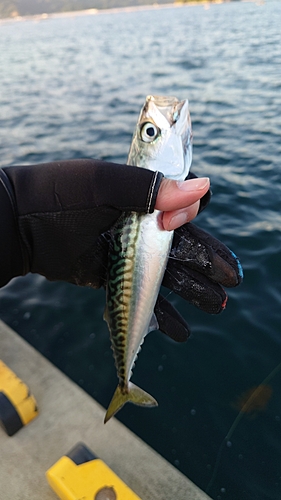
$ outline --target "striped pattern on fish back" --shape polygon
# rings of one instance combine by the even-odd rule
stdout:
[[[135,248],[138,236],[140,224],[140,215],[133,212],[126,215],[120,220],[118,225],[114,229],[114,236],[112,239],[109,255],[109,259],[107,289],[107,308],[106,317],[111,335],[111,339],[119,381],[121,388],[126,389],[129,375],[126,371],[126,365],[128,342],[130,309],[132,298],[134,292],[133,287],[134,264]]]

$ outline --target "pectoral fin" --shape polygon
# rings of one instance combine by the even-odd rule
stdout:
[[[120,385],[119,384],[115,392],[105,415],[104,424],[113,416],[123,407],[125,403],[130,402],[140,406],[144,406],[148,407],[159,406],[156,400],[142,389],[130,382],[129,383],[127,392],[122,392]]]
[[[109,322],[109,314],[107,304],[106,305],[104,311],[103,318],[108,324]]]
[[[159,326],[156,315],[155,314],[154,312],[151,318],[147,333],[150,333],[151,331],[158,330]]]

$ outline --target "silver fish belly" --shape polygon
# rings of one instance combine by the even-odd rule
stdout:
[[[152,396],[130,382],[133,365],[145,336],[149,331],[157,329],[157,321],[153,311],[166,267],[174,233],[163,230],[161,223],[161,212],[156,210],[151,214],[125,213],[114,228],[109,257],[105,317],[109,327],[119,383],[105,416],[105,423],[129,401],[142,406],[156,406],[157,402]],[[170,170],[172,178],[184,179],[188,173],[191,161],[191,126],[186,101],[180,102],[174,98],[148,96],[141,112],[129,154],[128,163],[155,170],[161,170],[168,178]],[[169,160],[163,168],[163,157]],[[182,123],[178,124],[180,116]],[[153,137],[154,131],[157,137]]]

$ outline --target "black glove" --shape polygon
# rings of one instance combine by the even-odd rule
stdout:
[[[6,284],[12,277],[32,272],[40,273],[51,280],[62,280],[84,286],[98,288],[104,285],[106,281],[109,229],[117,220],[123,211],[153,212],[158,191],[162,178],[162,174],[135,167],[114,164],[93,160],[73,160],[34,166],[5,168],[0,173],[0,203],[1,213],[0,228],[5,245],[0,246],[0,286]],[[176,231],[172,254],[163,283],[199,307],[209,312],[219,312],[223,307],[226,297],[225,293],[218,283],[228,286],[234,286],[239,283],[239,264],[228,249],[215,239],[191,225],[191,223]],[[176,340],[181,341],[186,340],[189,331],[185,321],[167,300],[160,296],[155,308],[160,330]],[[202,198],[201,207],[208,202],[209,194]],[[190,248],[182,243],[186,240],[191,241]],[[199,255],[207,258],[204,264]]]
[[[207,313],[214,314],[220,313],[226,307],[227,296],[222,286],[229,287],[234,287],[241,283],[243,277],[243,273],[241,265],[236,255],[221,242],[193,224],[189,223],[175,230],[172,248],[165,275],[162,284],[175,292],[191,303]]]

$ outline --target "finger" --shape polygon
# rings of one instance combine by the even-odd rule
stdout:
[[[206,194],[210,186],[209,178],[198,178],[180,182],[163,178],[158,193],[155,208],[162,211],[172,211],[188,207],[193,204]]]
[[[187,223],[194,219],[198,213],[200,205],[200,201],[199,200],[185,209],[167,212],[163,212],[162,219],[162,224],[164,229],[169,231],[174,230]]]
[[[155,306],[154,311],[156,315],[160,331],[168,336],[173,340],[179,342],[185,342],[188,338],[190,334],[189,328],[187,324],[183,318],[178,311],[174,308],[170,302],[165,299],[162,295],[159,295]]]
[[[170,259],[164,277],[162,284],[189,302],[205,312],[212,314],[218,314],[226,307],[227,299],[227,295],[223,288],[218,284],[213,282],[203,275],[182,265],[178,262]]]
[[[243,279],[243,271],[239,260],[233,252],[221,242],[192,223],[189,223],[177,229],[175,232],[172,249],[170,255],[172,259],[181,262],[181,266],[186,266],[200,272],[215,282],[227,287],[234,287],[240,284]]]

